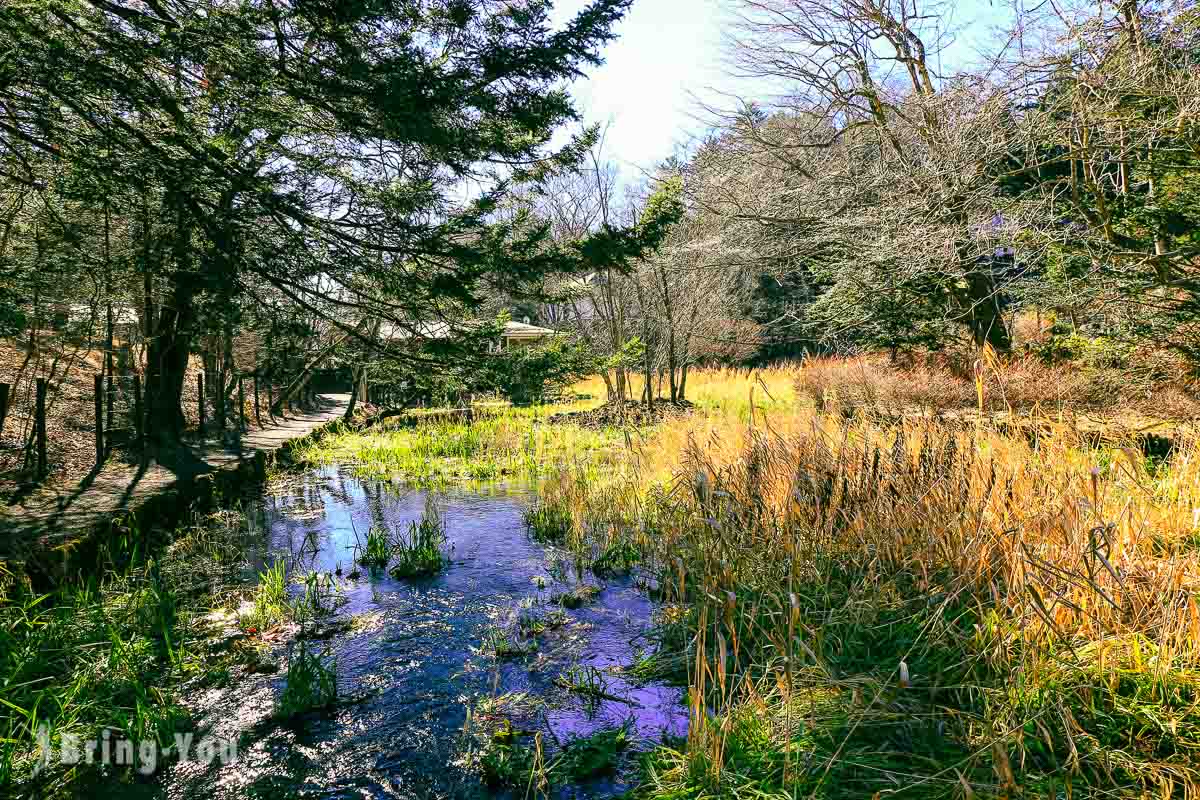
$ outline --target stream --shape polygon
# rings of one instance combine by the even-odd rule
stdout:
[[[167,770],[164,783],[166,798],[301,797],[324,798],[465,798],[504,795],[483,784],[470,756],[488,739],[479,726],[496,721],[496,710],[486,711],[488,698],[508,696],[501,714],[526,742],[538,731],[548,757],[572,740],[605,728],[628,725],[633,743],[616,768],[572,785],[552,785],[551,797],[601,798],[615,796],[630,788],[637,751],[686,733],[687,711],[679,688],[635,681],[619,671],[652,645],[645,639],[654,606],[630,577],[599,580],[585,572],[580,576],[567,553],[532,542],[521,515],[537,495],[535,486],[503,485],[435,491],[446,529],[451,564],[436,577],[411,582],[364,570],[352,577],[355,545],[374,524],[404,530],[424,512],[428,492],[385,481],[358,479],[342,467],[309,470],[262,497],[260,513],[267,547],[254,557],[257,568],[283,557],[291,573],[340,573],[337,611],[318,625],[319,646],[335,659],[340,702],[331,710],[282,724],[271,717],[284,684],[288,651],[282,642],[270,651],[280,666],[275,674],[238,676],[228,687],[205,690],[191,700],[201,728],[211,735],[238,740],[238,759],[230,764],[181,761]],[[512,629],[520,612],[539,613],[551,609],[550,598],[582,581],[600,587],[599,595],[581,607],[556,613],[559,625],[538,635],[536,652],[501,660],[485,645],[490,631]],[[560,686],[562,674],[571,668],[602,677],[603,697],[586,697]]]

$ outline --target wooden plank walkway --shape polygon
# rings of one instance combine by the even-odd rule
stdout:
[[[140,466],[112,458],[75,487],[49,487],[38,490],[11,505],[0,507],[0,564],[22,562],[34,552],[61,548],[107,525],[112,520],[135,510],[156,496],[178,491],[201,476],[239,469],[249,462],[275,452],[289,442],[303,437],[344,414],[349,402],[349,394],[327,394],[318,396],[322,407],[316,411],[278,419],[276,424],[248,431],[233,446],[211,445],[195,446],[182,450],[168,463],[151,462]]]

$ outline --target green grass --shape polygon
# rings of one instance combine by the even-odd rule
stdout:
[[[498,661],[519,659],[535,654],[538,650],[538,644],[536,638],[524,638],[509,633],[499,628],[491,628],[484,634],[482,651]]]
[[[68,796],[97,777],[93,766],[53,767],[34,776],[37,728],[46,725],[56,749],[66,735],[91,740],[103,729],[114,730],[114,737],[157,742],[163,749],[173,744],[175,733],[196,730],[182,700],[185,685],[218,683],[235,657],[233,653],[211,654],[204,617],[212,607],[234,597],[242,575],[244,546],[254,534],[252,522],[235,512],[220,512],[177,531],[172,542],[149,560],[136,535],[116,535],[109,541],[107,558],[93,575],[46,594],[31,593],[25,584],[0,582],[0,795],[8,796],[16,787],[28,796]]]
[[[505,408],[482,413],[472,422],[437,419],[424,422],[414,415],[415,424],[405,427],[335,432],[296,450],[303,461],[318,464],[350,464],[359,476],[374,478],[399,478],[425,486],[465,480],[482,482],[510,478],[535,479],[551,472],[565,462],[619,446],[623,440],[616,432],[595,431],[572,424],[548,424],[544,419],[554,408],[538,407],[525,409]]]
[[[372,568],[381,569],[386,568],[391,558],[391,547],[387,528],[373,526],[368,532],[365,545],[357,558],[357,563]]]
[[[436,504],[430,500],[421,519],[411,524],[407,535],[396,535],[391,548],[392,565],[390,571],[394,577],[405,579],[430,577],[442,571],[451,560],[445,551],[446,537],[444,523]]]
[[[640,549],[632,542],[623,539],[607,547],[593,563],[591,569],[596,576],[601,578],[628,575],[641,559]]]
[[[310,651],[302,641],[289,655],[285,687],[277,703],[276,716],[282,719],[290,719],[299,715],[328,708],[335,704],[338,698],[336,670],[336,661],[322,654]]]
[[[543,794],[552,787],[588,781],[615,771],[621,756],[632,744],[629,724],[601,728],[589,735],[568,739],[557,753],[548,757],[542,748],[540,734],[530,742],[522,742],[508,724],[502,724],[486,743],[477,761],[484,784],[492,789],[508,789],[531,796]]]
[[[630,725],[601,728],[588,736],[575,738],[568,741],[555,761],[551,764],[551,772],[571,781],[584,781],[614,771],[621,753],[628,749],[631,741]]]
[[[253,629],[258,632],[264,631],[289,619],[292,615],[293,611],[287,588],[286,565],[282,560],[276,560],[260,574],[249,609],[240,616],[239,622],[243,629]]]
[[[539,500],[524,512],[523,519],[531,537],[536,541],[548,544],[560,544],[566,541],[572,531],[574,522],[570,511],[559,504]]]

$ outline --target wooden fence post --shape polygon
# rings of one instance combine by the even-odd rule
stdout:
[[[247,423],[244,405],[244,378],[238,376],[238,411],[239,431],[244,431],[247,427]]]
[[[37,458],[36,475],[39,480],[45,478],[48,473],[46,430],[46,406],[48,383],[45,378],[38,378],[36,384],[35,419],[35,431]]]
[[[260,410],[259,393],[259,378],[256,372],[253,378],[254,415],[256,423],[260,429],[262,425]]]
[[[108,427],[111,432],[113,426],[112,421],[114,412],[115,394],[116,394],[114,380],[112,375],[109,371],[106,375],[106,390],[105,417],[108,421]],[[109,444],[111,447],[111,435],[109,438]],[[110,359],[107,364],[112,364]]]
[[[10,385],[6,383],[0,383],[0,435],[2,435],[4,424],[8,410],[10,389]]]
[[[134,406],[134,421],[136,432],[138,446],[140,450],[145,450],[145,443],[146,425],[143,415],[143,402],[140,376],[135,374],[132,379]]]
[[[204,439],[205,419],[204,388],[204,373],[202,372],[197,375],[198,409],[198,421],[199,435],[200,439]]]
[[[94,409],[96,460],[97,467],[103,463],[105,455],[104,427],[105,386],[104,377],[97,373],[94,377]]]

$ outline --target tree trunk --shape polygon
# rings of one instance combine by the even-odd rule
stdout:
[[[195,315],[191,292],[177,286],[168,301],[159,310],[155,334],[147,343],[146,410],[148,433],[162,444],[177,443],[181,438],[186,423],[182,410],[182,397],[192,338]]]
[[[967,275],[967,291],[964,301],[969,306],[964,320],[971,332],[974,341],[977,346],[991,345],[994,350],[1001,353],[1008,352],[1011,348],[1011,340],[1007,326],[1002,317],[997,287],[991,275],[981,271],[973,271]]]

